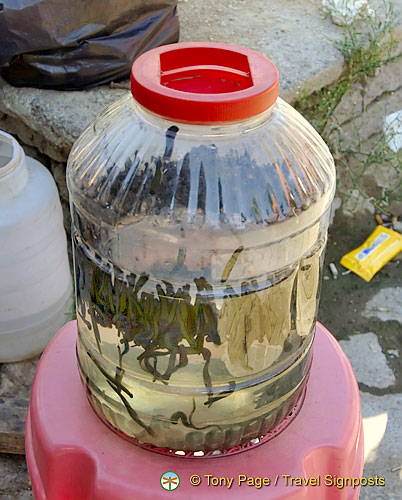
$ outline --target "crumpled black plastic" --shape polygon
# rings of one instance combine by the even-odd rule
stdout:
[[[28,86],[58,89],[81,89],[120,80],[129,76],[132,63],[140,54],[154,47],[179,41],[179,26],[176,10],[177,0],[0,0],[0,74],[10,83],[16,86]]]

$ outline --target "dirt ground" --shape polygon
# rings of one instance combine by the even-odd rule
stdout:
[[[358,221],[354,218],[349,218],[339,215],[335,219],[330,230],[325,262],[324,275],[331,279],[323,279],[322,291],[318,318],[332,333],[339,340],[347,339],[353,335],[371,331],[375,331],[383,352],[386,356],[388,364],[395,374],[396,383],[388,388],[382,389],[360,385],[361,390],[376,395],[381,395],[402,392],[402,358],[390,355],[388,350],[398,350],[402,353],[402,331],[400,323],[396,321],[384,321],[371,317],[367,317],[362,314],[368,301],[382,289],[400,287],[402,283],[402,252],[390,262],[368,283],[352,273],[342,277],[341,272],[346,271],[339,263],[342,256],[360,245],[377,226],[371,215]],[[328,266],[331,261],[335,263],[339,272],[339,278],[334,280]]]

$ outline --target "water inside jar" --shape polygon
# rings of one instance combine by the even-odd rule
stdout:
[[[243,282],[237,290],[222,281],[211,283],[202,275],[189,282],[180,283],[153,279],[151,274],[134,275],[116,267],[99,256],[76,238],[74,245],[77,281],[78,357],[81,375],[89,390],[91,402],[100,416],[121,432],[142,442],[179,450],[201,450],[229,448],[254,438],[275,427],[295,405],[304,387],[311,362],[311,346],[317,310],[324,244],[320,242],[308,256],[281,271],[265,275],[263,279]]]

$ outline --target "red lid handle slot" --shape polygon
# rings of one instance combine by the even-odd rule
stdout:
[[[248,58],[246,55],[229,50],[219,50],[203,47],[195,48],[186,48],[160,54],[160,83],[166,87],[177,90],[187,92],[209,94],[216,94],[234,92],[250,88],[253,84]]]

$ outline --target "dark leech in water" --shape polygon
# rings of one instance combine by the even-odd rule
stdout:
[[[221,283],[225,283],[228,279],[230,275],[232,270],[236,263],[241,253],[244,249],[244,247],[240,245],[233,253],[231,257],[227,263],[222,273],[221,282]]]
[[[87,351],[87,354],[92,361],[99,370],[105,377],[106,379],[118,388],[118,389],[123,391],[131,398],[133,397],[132,393],[125,387],[121,384],[121,379],[119,380],[118,378],[114,377],[114,378],[106,372],[91,352]],[[119,367],[116,367],[116,374],[117,372],[117,368]]]
[[[174,141],[179,130],[180,129],[176,126],[172,126],[167,129],[166,136],[166,140],[165,151],[163,156],[163,160],[171,159],[170,158],[171,156],[173,151],[174,145]]]
[[[170,421],[172,424],[176,424],[180,421],[186,427],[191,428],[197,430],[202,430],[212,428],[217,428],[218,430],[222,430],[220,426],[216,424],[212,424],[204,426],[195,426],[192,421],[192,418],[195,412],[196,408],[196,404],[193,398],[193,406],[192,410],[187,418],[185,413],[181,411],[176,412],[170,417]]]
[[[122,360],[132,347],[142,347],[143,351],[137,358],[141,368],[152,375],[154,381],[158,381],[164,384],[168,383],[172,375],[189,364],[189,355],[201,355],[204,361],[203,374],[204,384],[206,389],[208,407],[214,402],[213,387],[209,370],[211,353],[207,346],[208,341],[220,345],[220,339],[217,329],[217,321],[213,300],[214,293],[212,285],[203,277],[197,278],[195,282],[197,289],[195,301],[191,303],[190,284],[175,289],[171,283],[166,280],[156,286],[156,293],[147,292],[144,288],[150,277],[144,273],[135,278],[130,278],[130,285],[120,277],[116,267],[113,272],[113,281],[110,273],[104,271],[82,254],[76,258],[83,261],[78,263],[83,271],[90,274],[90,288],[89,309],[98,349],[101,354],[101,342],[98,325],[116,328],[121,344],[117,346],[119,361],[114,378],[105,370],[95,356],[88,352],[89,356],[99,370],[116,390],[133,397],[124,385],[124,371],[122,367]],[[168,356],[168,362],[163,371],[159,366],[159,358]]]
[[[211,395],[208,399],[209,400],[203,404],[209,407],[214,403],[224,398],[225,398],[234,392],[236,388],[236,384],[235,381],[230,381],[229,384],[229,389],[226,391],[221,392],[218,396],[213,396],[213,392]]]
[[[170,166],[168,162],[172,154],[174,146],[174,141],[177,133],[179,129],[174,125],[167,130],[166,135],[166,139],[165,150],[162,159],[157,159],[155,162],[155,173],[150,186],[149,193],[153,195],[157,194],[163,181],[163,177],[168,173]]]
[[[108,380],[107,381],[107,382],[112,389],[117,393],[124,405],[130,417],[139,425],[143,428],[152,436],[154,436],[154,433],[150,427],[143,423],[139,417],[138,416],[135,410],[131,407],[126,398],[122,395],[120,390],[112,383]]]

